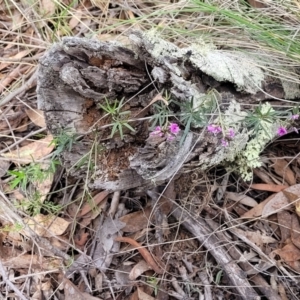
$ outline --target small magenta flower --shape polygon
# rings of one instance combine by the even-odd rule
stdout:
[[[294,114],[296,115],[292,115],[291,118],[293,120],[297,120],[299,118],[299,114]]]
[[[180,129],[178,125],[179,124],[174,123],[170,123],[169,127],[168,127],[171,133],[176,135],[177,134],[179,133]]]
[[[229,144],[227,140],[223,139],[221,141],[222,146],[227,147],[228,147]]]
[[[220,126],[212,124],[211,124],[207,126],[207,130],[212,133],[214,134],[218,134],[218,133],[222,132],[222,128]]]
[[[157,136],[162,136],[163,134],[162,130],[160,126],[157,126],[154,131],[153,130],[150,134],[150,136],[154,136],[159,135]]]
[[[287,129],[284,127],[282,126],[278,128],[277,133],[279,136],[283,136],[283,135],[287,134]]]
[[[234,129],[233,128],[229,128],[228,131],[228,137],[233,138],[234,138],[235,134]]]
[[[170,141],[174,140],[175,136],[174,138],[174,135],[167,133],[167,140]]]

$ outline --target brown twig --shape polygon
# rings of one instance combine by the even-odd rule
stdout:
[[[120,236],[115,238],[115,241],[128,243],[133,246],[137,249],[145,260],[154,271],[158,274],[163,274],[163,273],[162,269],[158,266],[152,257],[149,251],[136,241],[128,237],[122,237]]]

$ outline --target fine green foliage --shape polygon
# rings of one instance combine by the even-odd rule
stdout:
[[[134,128],[128,124],[128,118],[130,115],[130,111],[122,111],[123,104],[124,98],[120,101],[114,100],[116,101],[109,101],[106,97],[105,99],[105,105],[99,104],[100,108],[102,108],[112,119],[112,128],[110,138],[111,138],[117,133],[119,133],[120,137],[123,141],[124,137],[124,135],[123,128],[125,127],[130,130],[130,131],[135,132]]]
[[[42,195],[37,191],[27,199],[25,199],[17,203],[15,203],[15,207],[22,210],[27,214],[31,216],[34,216],[40,214],[41,212],[50,214],[54,214],[56,215],[62,210],[62,206],[58,204],[56,204],[50,201],[46,201],[42,202],[41,199]]]
[[[159,279],[155,277],[150,277],[147,279],[147,283],[154,288],[154,295],[157,296],[158,288]]]
[[[24,227],[23,225],[17,222],[13,224],[5,224],[2,228],[1,226],[0,231],[1,233],[6,232],[20,232]]]
[[[169,107],[172,101],[170,101],[168,106],[162,102],[153,104],[153,110],[154,112],[152,116],[151,117],[151,124],[150,128],[151,130],[156,126],[158,125],[162,127],[168,122],[168,118],[172,115],[173,115]]]
[[[178,104],[181,108],[181,112],[179,116],[180,121],[185,127],[181,142],[182,143],[191,129],[191,127],[205,127],[208,123],[208,118],[215,109],[216,109],[218,101],[219,96],[217,91],[212,89],[205,95],[197,101],[192,96],[192,99],[183,103],[174,102]]]
[[[299,59],[300,47],[300,42],[293,26],[287,26],[284,19],[268,13],[260,14],[258,10],[252,9],[247,5],[246,1],[240,5],[239,10],[221,8],[220,5],[211,3],[205,3],[199,0],[193,0],[194,9],[220,17],[220,21],[225,25],[239,28],[251,36],[250,37],[259,43],[263,43],[270,48],[286,54],[291,57]],[[220,26],[217,22],[216,26]]]
[[[221,279],[223,276],[223,270],[219,270],[217,274],[216,275],[215,282],[218,286],[220,284],[221,280]]]
[[[65,130],[63,130],[53,139],[54,140],[50,143],[55,145],[56,149],[53,153],[52,156],[52,160],[57,157],[65,150],[71,151],[73,145],[76,140],[76,135],[73,133],[69,132]]]
[[[21,191],[24,192],[26,197],[22,200],[16,203],[15,202],[15,207],[21,209],[28,214],[32,216],[39,214],[42,211],[52,214],[57,214],[62,208],[61,206],[54,203],[50,201],[46,201],[40,200],[45,197],[38,191],[33,187],[36,186],[49,178],[53,173],[54,175],[56,165],[54,159],[48,168],[43,168],[40,164],[36,163],[32,163],[17,170],[8,171],[9,174],[15,176],[10,183],[10,187],[12,190],[19,187]]]
[[[15,177],[14,178],[10,183],[10,188],[13,189],[17,187],[19,187],[21,190],[26,191],[26,189],[29,183],[36,182],[41,182],[48,178],[49,176],[55,172],[56,166],[56,161],[52,160],[50,165],[48,169],[43,169],[40,164],[36,163],[32,163],[17,170],[14,170],[8,171],[8,175],[9,174]]]
[[[254,132],[257,133],[261,130],[265,130],[266,132],[266,123],[273,124],[277,119],[278,121],[279,113],[275,111],[272,107],[268,105],[267,107],[260,104],[253,112],[249,112],[245,119],[245,122],[246,126],[249,130],[253,129]]]

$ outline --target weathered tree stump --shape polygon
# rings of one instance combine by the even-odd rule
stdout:
[[[40,61],[37,92],[39,108],[44,110],[48,129],[55,135],[59,135],[62,131],[76,133],[82,137],[70,149],[66,148],[61,155],[65,166],[74,176],[84,176],[88,171],[91,187],[112,190],[119,190],[140,187],[147,187],[164,182],[181,170],[183,166],[190,167],[197,166],[205,169],[227,160],[232,161],[243,149],[249,140],[248,133],[242,128],[241,119],[234,120],[233,116],[241,114],[247,107],[240,108],[240,104],[257,103],[273,96],[279,98],[294,98],[300,95],[298,87],[286,89],[284,82],[266,75],[263,68],[254,63],[255,59],[237,52],[221,51],[202,45],[192,45],[187,48],[181,48],[158,38],[152,33],[132,32],[129,37],[132,45],[126,46],[117,43],[69,37],[54,45]],[[169,141],[166,137],[149,136],[150,118],[154,113],[152,103],[155,96],[166,93],[175,101],[170,106],[177,116],[187,113],[183,109],[187,103],[199,106],[207,106],[206,95],[213,87],[218,93],[217,106],[225,119],[234,121],[236,134],[234,145],[227,148],[220,145],[221,136],[212,134],[193,122],[188,133],[184,132],[185,126],[173,116],[168,117],[179,124],[182,130],[174,139]],[[124,121],[134,128],[134,132],[123,126],[125,136],[120,136],[117,131],[111,138],[113,118],[100,107],[107,105],[106,99],[112,103],[123,100],[122,112],[128,112]],[[213,123],[220,117],[212,111],[208,118],[209,122]]]

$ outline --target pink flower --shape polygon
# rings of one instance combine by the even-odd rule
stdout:
[[[295,120],[299,118],[299,115],[297,114],[293,115],[291,117],[292,120]]]
[[[279,136],[283,136],[283,135],[287,134],[287,129],[284,127],[282,126],[278,128],[277,133]]]
[[[207,126],[207,130],[212,133],[214,134],[218,134],[218,133],[222,132],[222,128],[220,126],[212,124],[211,124]]]
[[[234,129],[233,128],[229,128],[228,131],[228,137],[233,138],[234,138],[235,134]]]
[[[168,133],[167,134],[167,140],[170,141],[174,140],[175,137],[173,137],[175,136]]]
[[[179,133],[180,129],[178,125],[179,124],[174,123],[170,123],[169,127],[168,127],[171,133],[176,135],[177,134]]]
[[[222,146],[227,147],[228,147],[229,144],[227,140],[223,139],[221,141]]]
[[[150,134],[150,136],[156,136],[154,135],[162,136],[163,135],[162,130],[160,126],[157,126],[154,131],[153,130]]]

